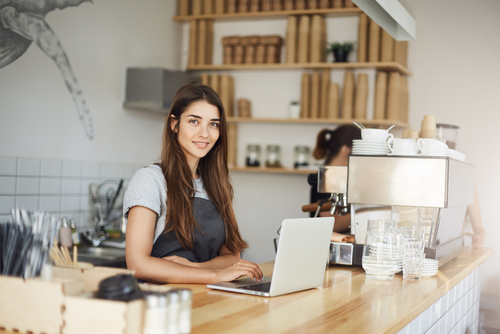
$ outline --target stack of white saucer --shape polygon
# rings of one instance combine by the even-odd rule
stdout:
[[[422,271],[422,277],[429,277],[434,276],[437,274],[438,270],[438,260],[425,258],[424,261]]]
[[[352,154],[359,155],[386,155],[391,153],[386,141],[379,141],[361,140],[357,140],[353,140]]]

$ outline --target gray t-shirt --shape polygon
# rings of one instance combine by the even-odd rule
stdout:
[[[160,167],[156,165],[151,165],[137,171],[131,180],[124,198],[123,211],[125,219],[128,219],[128,211],[135,206],[140,206],[148,208],[155,212],[157,216],[153,244],[152,256],[159,257],[174,255],[182,256],[193,262],[205,262],[217,256],[220,248],[225,241],[225,231],[224,224],[219,212],[205,191],[201,178],[192,181],[196,191],[192,207],[196,221],[201,231],[195,228],[193,232],[194,237],[193,250],[182,248],[173,230],[167,234],[163,233],[165,228],[166,208],[166,183]]]

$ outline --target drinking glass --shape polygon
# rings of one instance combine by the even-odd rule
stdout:
[[[403,279],[408,280],[420,280],[422,273],[422,269],[425,256],[424,251],[424,235],[425,229],[421,226],[405,226],[400,228],[402,236],[402,255],[403,275]]]
[[[400,236],[396,227],[396,221],[388,220],[368,220],[365,243],[363,251],[362,266],[366,273],[366,277],[370,279],[385,280],[392,280],[395,272],[399,270],[399,263],[401,254],[399,245],[400,241]]]

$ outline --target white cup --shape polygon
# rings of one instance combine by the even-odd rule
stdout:
[[[394,136],[387,131],[389,130],[381,129],[362,129],[361,131],[361,135],[363,140],[372,141],[384,142],[389,138],[394,138]]]
[[[419,151],[419,149],[417,145],[413,140],[409,139],[393,138],[389,138],[387,142],[388,147],[392,153],[392,155],[404,155],[409,156],[418,155]]]
[[[448,156],[448,146],[444,143],[438,140],[429,138],[420,138],[417,140],[417,144],[420,151],[420,155],[429,156]]]

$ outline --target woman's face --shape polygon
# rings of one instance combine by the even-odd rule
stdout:
[[[175,125],[179,122],[177,129],[177,138],[185,154],[189,165],[196,163],[208,153],[215,144],[220,134],[220,114],[218,108],[204,101],[198,101],[191,104],[181,115],[179,121],[173,119],[171,123],[172,130],[175,131]]]

